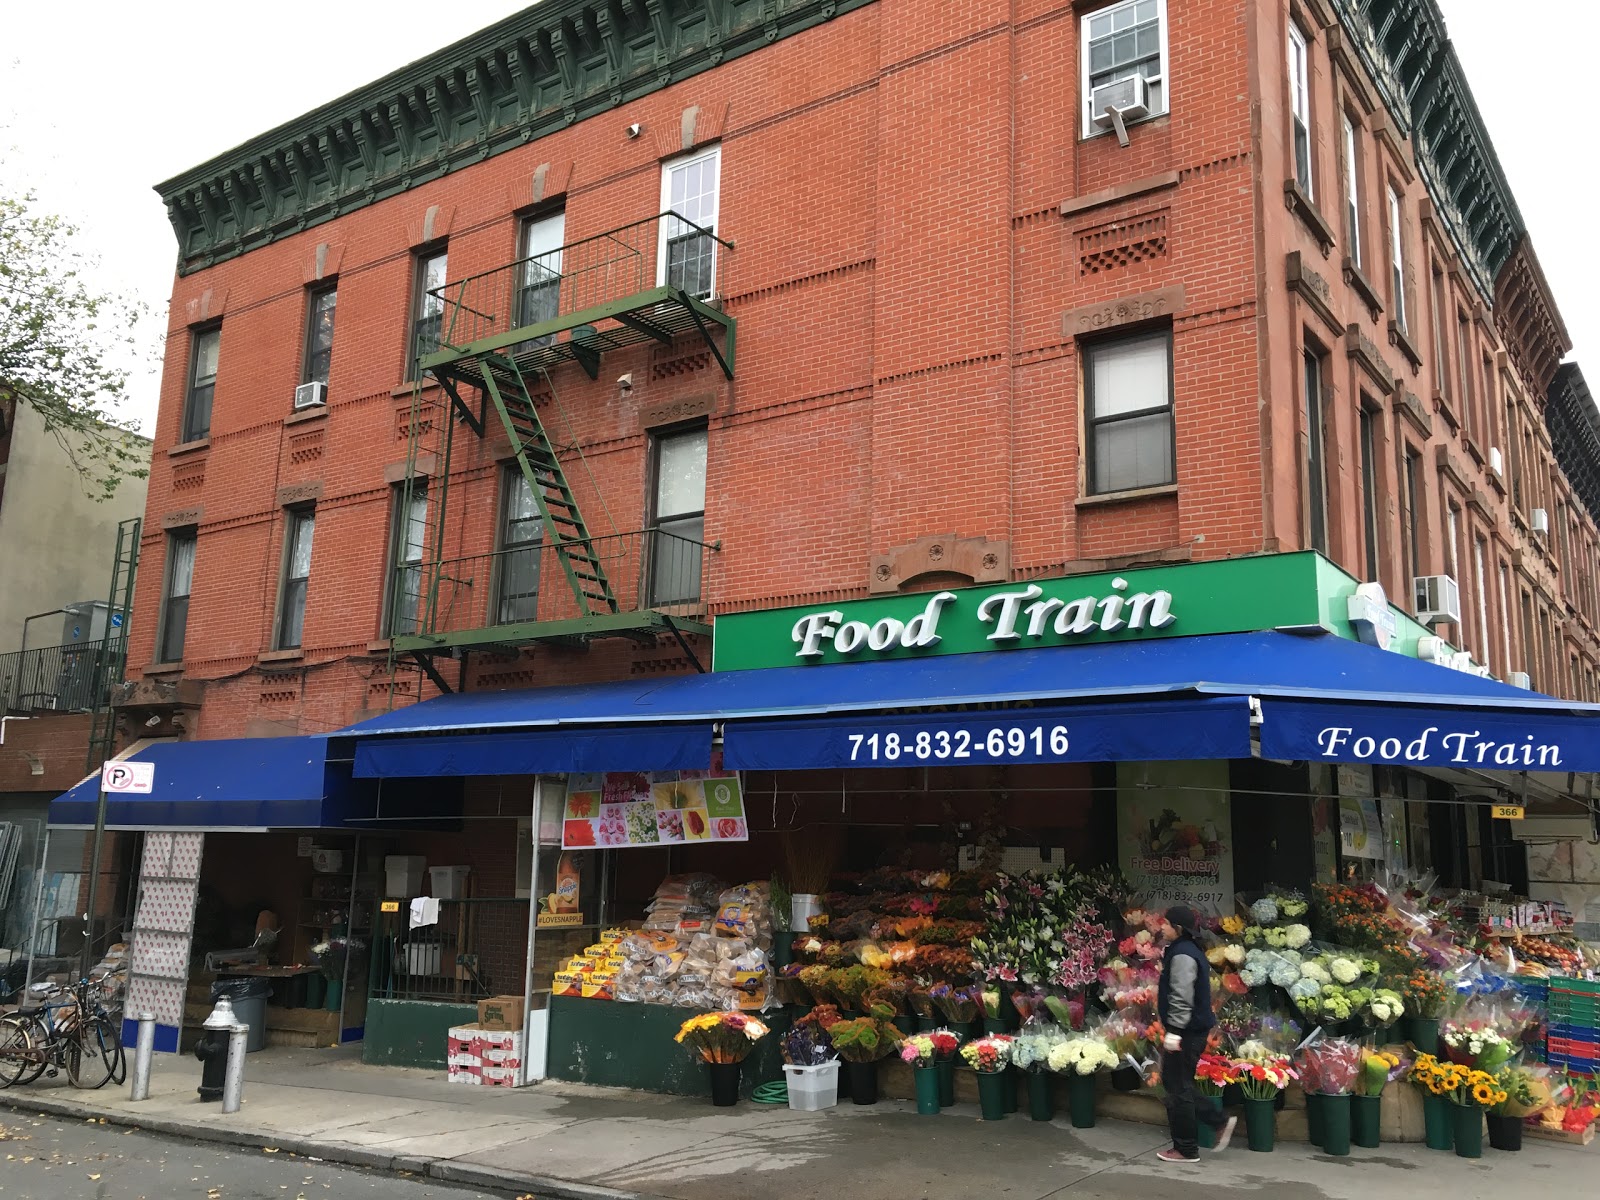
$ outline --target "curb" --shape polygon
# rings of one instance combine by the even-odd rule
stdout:
[[[663,1198],[542,1176],[522,1175],[508,1170],[410,1154],[393,1154],[337,1143],[324,1142],[249,1126],[221,1128],[214,1125],[156,1116],[145,1120],[123,1109],[99,1110],[81,1102],[0,1093],[0,1107],[21,1115],[32,1113],[131,1127],[162,1135],[216,1144],[255,1149],[271,1148],[305,1158],[393,1173],[405,1172],[446,1182],[521,1194],[533,1191],[542,1200],[659,1200]]]

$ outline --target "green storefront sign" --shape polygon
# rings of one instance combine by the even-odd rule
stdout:
[[[1314,552],[1301,552],[888,596],[824,606],[805,606],[723,615],[715,621],[714,670],[838,663],[1318,626],[1346,639],[1365,640],[1350,619],[1350,602],[1359,582]],[[1419,655],[1433,632],[1389,605],[1395,621],[1386,648],[1409,655]]]

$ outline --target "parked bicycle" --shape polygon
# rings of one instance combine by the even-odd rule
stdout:
[[[104,1003],[101,987],[107,975],[80,979],[76,985],[35,984],[31,990],[40,1002],[38,1007],[19,1010],[0,1018],[0,1088],[33,1082],[45,1075],[54,1077],[64,1070],[73,1086],[93,1091],[110,1082],[120,1084],[126,1079],[126,1058],[116,1018]]]

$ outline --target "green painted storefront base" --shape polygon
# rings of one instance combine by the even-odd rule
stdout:
[[[554,996],[550,1002],[547,1074],[552,1078],[574,1082],[690,1096],[710,1096],[709,1075],[690,1051],[673,1040],[683,1021],[703,1010]],[[744,1064],[740,1089],[747,1098],[755,1085],[783,1078],[779,1038],[790,1027],[790,1018],[783,1010],[761,1016],[771,1029]]]
[[[368,1005],[362,1056],[363,1062],[374,1065],[443,1069],[446,1065],[447,1030],[452,1027],[477,1021],[477,1005],[417,1001],[372,999]]]

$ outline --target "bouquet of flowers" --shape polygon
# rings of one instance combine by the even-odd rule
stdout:
[[[1272,888],[1246,905],[1245,910],[1251,922],[1258,926],[1270,926],[1285,925],[1303,921],[1309,913],[1310,907],[1304,895],[1293,889]]]
[[[344,978],[348,962],[358,957],[365,948],[365,944],[360,940],[346,936],[334,936],[311,947],[311,957],[326,980],[336,982]]]
[[[1387,1083],[1398,1076],[1402,1069],[1401,1059],[1391,1052],[1363,1049],[1354,1094],[1369,1097],[1380,1096]]]
[[[818,1024],[797,1024],[782,1036],[781,1051],[785,1062],[797,1066],[819,1066],[834,1059],[832,1043],[825,1029]]]
[[[1195,1089],[1198,1094],[1211,1097],[1221,1097],[1224,1087],[1239,1081],[1234,1061],[1224,1055],[1209,1051],[1201,1055],[1195,1070]]]
[[[829,1005],[840,1008],[849,1007],[848,1003],[843,1000],[834,989],[833,982],[839,972],[820,963],[802,969],[798,974],[799,981],[810,993],[816,1006]]]
[[[1404,1001],[1406,1010],[1417,1016],[1427,1019],[1439,1019],[1449,999],[1449,990],[1444,978],[1432,970],[1414,969],[1405,975],[1398,989]]]
[[[1059,1074],[1075,1075],[1091,1075],[1097,1072],[1115,1069],[1119,1064],[1119,1057],[1104,1038],[1085,1034],[1079,1034],[1062,1040],[1050,1050],[1047,1061],[1048,1069]]]
[[[909,1001],[912,1012],[919,1017],[932,1020],[936,1016],[937,1006],[931,994],[932,983],[919,978],[912,982],[909,994]]]
[[[1395,990],[1388,988],[1377,988],[1372,990],[1371,996],[1363,1010],[1364,1014],[1375,1026],[1387,1029],[1406,1012],[1404,998]]]
[[[981,1005],[981,987],[974,986],[957,988],[947,983],[939,983],[929,989],[929,995],[948,1021],[955,1023],[969,1023],[976,1019]]]
[[[952,1058],[956,1053],[961,1043],[961,1039],[954,1032],[947,1029],[936,1029],[926,1034],[932,1041],[936,1060],[946,1060]]]
[[[1455,1104],[1489,1109],[1509,1101],[1508,1093],[1498,1088],[1495,1076],[1485,1071],[1470,1068],[1454,1063],[1445,1063],[1439,1069],[1441,1077],[1441,1093]]]
[[[982,1004],[983,1014],[986,1019],[993,1020],[999,1019],[1001,998],[1001,991],[999,987],[991,987],[985,986],[982,990]]]
[[[1138,1012],[1123,1010],[1109,1017],[1101,1027],[1100,1033],[1115,1056],[1118,1064],[1130,1066],[1143,1073],[1152,1060],[1152,1047],[1147,1035],[1148,1024]]]
[[[859,1012],[867,1012],[868,1005],[865,998],[867,994],[888,984],[892,978],[886,971],[858,965],[833,972],[830,981],[831,989],[844,1003],[844,1007]]]
[[[1263,946],[1270,949],[1300,950],[1311,941],[1311,930],[1306,924],[1297,922],[1279,926],[1248,925],[1243,931],[1242,937],[1246,946]]]
[[[1053,1051],[1068,1042],[1068,1036],[1060,1026],[1045,1021],[1034,1021],[1025,1025],[1012,1044],[1012,1063],[1021,1070],[1036,1071],[1050,1069],[1050,1058]]]
[[[1316,1092],[1328,1095],[1344,1095],[1353,1091],[1361,1060],[1361,1047],[1353,1041],[1340,1038],[1328,1038],[1306,1045],[1301,1052],[1301,1077],[1314,1083]]]
[[[1537,1116],[1553,1103],[1548,1068],[1534,1068],[1518,1065],[1507,1065],[1494,1075],[1497,1094],[1505,1095],[1505,1100],[1497,1100],[1492,1110],[1498,1116],[1525,1118]]]
[[[1009,1065],[1011,1052],[1011,1039],[1004,1035],[989,1035],[969,1042],[961,1047],[960,1054],[965,1065],[979,1074],[999,1073]]]
[[[1431,1054],[1419,1053],[1413,1061],[1407,1073],[1408,1080],[1416,1086],[1433,1095],[1438,1096],[1443,1094],[1444,1069],[1447,1065]]]
[[[1086,1002],[1082,996],[1066,994],[1059,989],[1051,989],[1046,992],[1043,998],[1044,1008],[1063,1027],[1075,1030],[1082,1029],[1086,1014]]]
[[[1011,993],[1012,1002],[1021,1019],[1025,1023],[1036,1016],[1042,1017],[1044,1010],[1044,993],[1040,988],[1015,989]]]
[[[916,1068],[930,1068],[935,1066],[938,1060],[932,1035],[927,1033],[907,1035],[900,1048],[899,1056],[902,1061]]]
[[[1510,1060],[1514,1049],[1512,1043],[1497,1030],[1489,1026],[1457,1025],[1452,1023],[1444,1032],[1442,1036],[1448,1058],[1455,1063],[1491,1073],[1496,1071]]]
[[[828,1034],[839,1057],[849,1062],[862,1063],[874,1062],[895,1052],[903,1039],[901,1034],[888,1022],[872,1015],[839,1021],[828,1028]]]
[[[684,1021],[674,1040],[695,1050],[706,1063],[725,1064],[742,1062],[758,1040],[767,1034],[769,1028],[757,1018],[738,1012],[714,1012],[697,1015]]]
[[[1254,1100],[1272,1100],[1297,1076],[1287,1055],[1274,1051],[1263,1041],[1249,1041],[1239,1046],[1232,1064],[1234,1078],[1247,1098]]]

